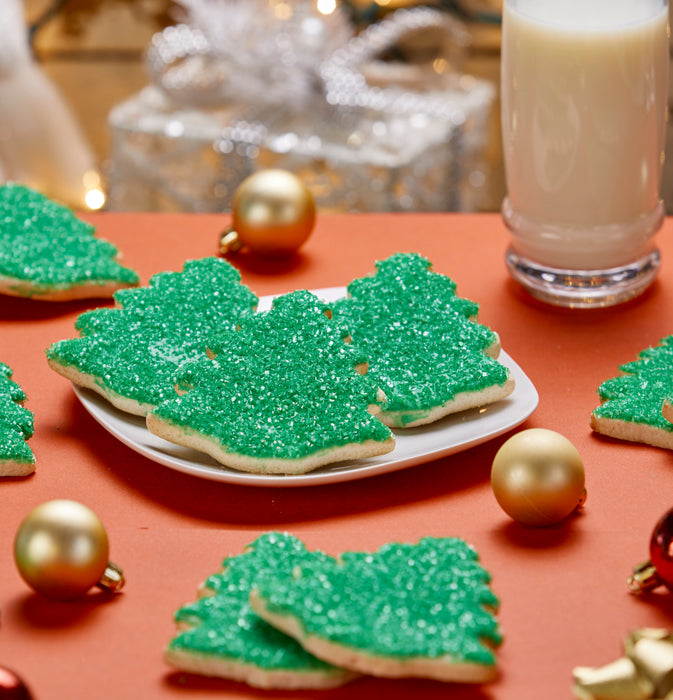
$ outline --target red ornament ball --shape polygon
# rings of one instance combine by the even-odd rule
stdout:
[[[27,687],[18,675],[9,669],[0,666],[0,700],[32,700],[32,697]]]
[[[656,570],[657,575],[662,584],[666,585],[669,589],[673,590],[673,509],[669,509],[660,519],[655,526],[650,541],[650,561]]]

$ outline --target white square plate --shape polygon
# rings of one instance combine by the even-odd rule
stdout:
[[[395,429],[396,445],[393,451],[387,454],[359,460],[335,463],[302,475],[263,475],[237,471],[224,466],[206,454],[168,442],[150,433],[146,428],[144,418],[120,411],[94,392],[74,385],[74,391],[84,407],[97,422],[123,443],[140,454],[171,469],[209,480],[253,486],[276,487],[291,487],[327,484],[364,478],[413,466],[464,450],[487,441],[516,427],[532,414],[538,403],[538,394],[531,381],[509,355],[502,350],[498,360],[510,369],[515,379],[515,389],[506,399],[480,408],[471,409],[448,416],[434,423],[416,428]],[[345,295],[345,287],[312,290],[319,298],[329,302]],[[259,310],[269,309],[274,296],[260,297]]]

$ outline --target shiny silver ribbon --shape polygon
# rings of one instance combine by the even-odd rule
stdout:
[[[380,56],[404,38],[426,31],[434,31],[442,36],[442,43],[460,49],[468,45],[470,37],[461,21],[444,12],[425,7],[398,10],[356,36],[348,35],[339,22],[335,22],[335,36],[329,38],[332,44],[341,42],[336,49],[321,56],[316,47],[286,47],[288,53],[281,55],[289,70],[280,70],[279,65],[256,65],[253,60],[236,64],[234,53],[219,50],[202,29],[184,24],[169,27],[154,36],[146,54],[147,67],[152,79],[175,103],[197,107],[211,107],[236,101],[252,105],[283,105],[298,108],[308,100],[318,97],[330,107],[368,109],[405,115],[420,114],[443,118],[457,125],[461,125],[469,114],[483,110],[495,96],[491,83],[462,75],[453,89],[418,90],[406,85],[370,85],[366,75],[368,66],[376,65]],[[264,60],[277,64],[280,54],[270,51]],[[318,55],[321,59],[313,65],[310,58]]]

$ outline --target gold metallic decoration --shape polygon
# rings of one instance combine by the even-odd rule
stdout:
[[[645,678],[641,677],[633,661],[624,657],[599,668],[578,667],[573,670],[574,690],[575,696],[581,700],[604,700],[608,698],[619,698],[619,700],[645,700],[652,697],[653,685]]]
[[[232,253],[242,248],[247,248],[253,253],[268,257],[285,257],[295,253],[311,234],[315,223],[316,211],[313,195],[297,176],[288,171],[277,169],[266,169],[249,176],[238,186],[232,201],[232,225],[221,235],[219,251],[223,254]]]
[[[661,585],[662,581],[654,565],[649,560],[633,568],[632,574],[628,577],[627,584],[629,591],[635,594],[639,594],[653,589]]]
[[[14,557],[19,572],[28,585],[45,597],[58,600],[70,600],[82,595],[95,585],[113,592],[118,592],[125,585],[121,569],[108,561],[109,545],[107,534],[98,516],[86,506],[75,501],[59,499],[46,502],[33,509],[24,519],[18,529],[14,544]]]
[[[496,499],[504,511],[513,519],[525,525],[541,527],[558,523],[584,504],[586,497],[584,465],[578,451],[569,440],[557,432],[545,429],[530,429],[519,432],[506,441],[497,452],[492,465],[491,484]]]
[[[631,631],[624,640],[624,656],[602,667],[576,667],[573,671],[573,694],[580,700],[673,700],[673,635],[670,630],[653,628],[639,628]]]

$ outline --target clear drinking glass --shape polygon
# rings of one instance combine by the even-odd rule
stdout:
[[[653,239],[663,220],[664,208],[660,197],[668,98],[668,4],[666,0],[504,0],[501,65],[502,130],[507,192],[501,211],[512,238],[505,259],[512,276],[536,297],[553,304],[571,307],[608,306],[639,295],[654,279],[659,269],[659,253]]]

